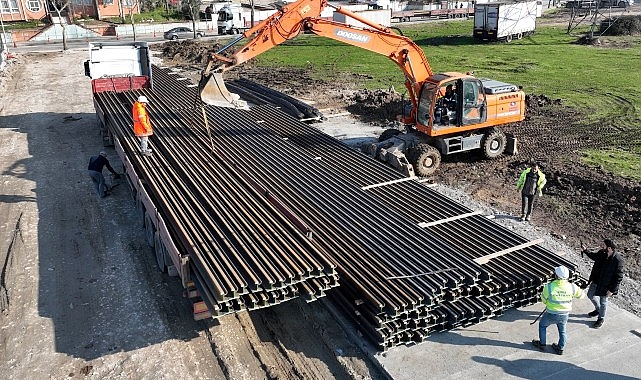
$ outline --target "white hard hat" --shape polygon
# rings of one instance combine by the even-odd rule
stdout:
[[[107,157],[107,153],[103,151],[102,150],[99,154],[100,156]]]
[[[143,103],[147,103],[149,102],[146,96],[142,95],[138,97],[138,102]]]
[[[560,266],[559,266],[554,269],[557,277],[561,279],[568,279],[569,277],[569,269],[562,265]]]

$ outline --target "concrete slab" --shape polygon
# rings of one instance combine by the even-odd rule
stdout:
[[[549,345],[559,341],[556,326],[550,326],[547,331],[548,349],[544,353],[531,345],[531,339],[538,339],[538,323],[530,324],[544,308],[542,303],[523,308],[510,310],[500,317],[471,326],[433,335],[426,342],[410,347],[399,347],[375,355],[380,364],[395,380],[444,379],[475,379],[486,378],[495,379],[514,378],[537,379],[641,379],[641,318],[621,309],[610,303],[605,324],[599,329],[590,328],[596,318],[588,318],[587,313],[593,310],[592,304],[586,299],[576,301],[568,323],[568,341],[562,356],[556,354]]]

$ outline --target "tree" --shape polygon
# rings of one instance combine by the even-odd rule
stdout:
[[[193,38],[197,38],[196,20],[200,17],[200,9],[202,2],[201,0],[183,0],[183,11],[186,11],[189,15],[192,21]]]
[[[62,35],[63,51],[68,49],[67,43],[66,32],[66,22],[67,21],[63,22],[62,13],[70,4],[71,0],[51,0],[50,3],[53,7],[57,14],[59,23],[62,29]]]
[[[136,41],[136,33],[135,22],[133,14],[134,8],[138,8],[139,4],[139,0],[136,0],[132,1],[130,6],[129,9],[129,15],[132,28],[133,38],[134,41]]]

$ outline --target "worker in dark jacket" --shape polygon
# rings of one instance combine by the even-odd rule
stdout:
[[[88,168],[88,172],[90,177],[96,188],[98,195],[103,198],[109,195],[103,174],[102,173],[104,167],[106,166],[109,171],[114,174],[114,178],[120,178],[120,176],[111,166],[107,158],[107,155],[104,151],[99,153],[99,155],[90,157]]]
[[[588,297],[595,307],[595,310],[587,314],[591,317],[599,316],[597,320],[593,325],[594,328],[599,328],[603,325],[607,309],[608,298],[618,293],[619,286],[623,278],[623,272],[624,260],[618,252],[615,252],[616,246],[614,242],[609,239],[604,239],[604,248],[596,252],[589,252],[582,243],[582,252],[595,262],[590,274],[589,281]]]
[[[522,172],[517,182],[517,190],[521,192],[522,200],[522,205],[520,221],[529,221],[533,206],[535,195],[542,196],[542,190],[546,183],[546,178],[542,171],[539,170],[539,165],[536,163],[532,163],[531,166]]]

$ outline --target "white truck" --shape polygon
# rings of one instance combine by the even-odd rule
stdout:
[[[537,14],[539,5],[537,1],[529,1],[525,2],[499,2],[476,4],[474,19],[474,26],[473,35],[475,39],[489,41],[504,41],[509,42],[515,39],[520,39],[535,32]]]
[[[242,5],[237,3],[227,3],[218,12],[217,25],[218,33],[219,35],[226,34],[239,34],[246,28],[243,15]]]

